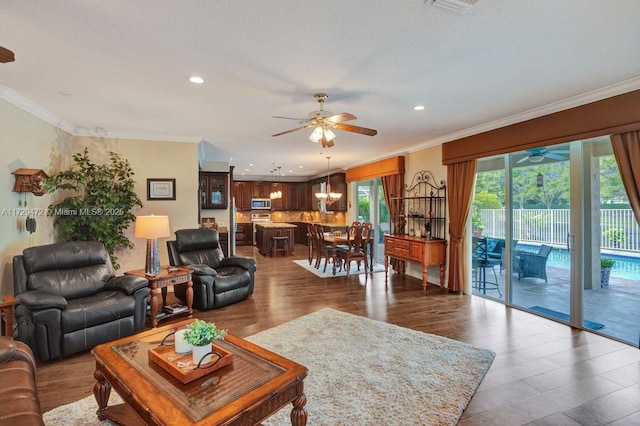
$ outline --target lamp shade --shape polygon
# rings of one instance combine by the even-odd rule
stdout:
[[[140,238],[152,239],[166,237],[170,236],[169,220],[168,216],[159,216],[151,215],[149,216],[137,216],[135,223],[135,237]]]

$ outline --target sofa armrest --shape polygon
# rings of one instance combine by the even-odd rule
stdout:
[[[53,308],[56,309],[66,309],[67,305],[67,300],[62,296],[41,291],[28,291],[19,294],[15,297],[18,303],[25,306],[30,310],[35,311]]]
[[[117,290],[123,292],[128,295],[130,295],[142,288],[148,287],[149,283],[147,279],[136,275],[122,275],[124,276],[113,277],[106,282],[105,287],[107,289],[112,289]]]
[[[255,259],[250,257],[236,256],[230,256],[232,257],[227,257],[223,259],[220,263],[221,266],[236,266],[241,267],[249,271],[251,268],[255,268],[256,263]]]
[[[205,276],[215,276],[218,274],[216,270],[207,265],[203,264],[190,264],[192,265],[188,265],[185,267],[192,269],[194,275]]]
[[[33,354],[30,348],[24,343],[19,341],[15,341],[12,337],[6,336],[0,336],[0,365],[10,361],[21,360],[29,363],[34,374],[36,370],[36,362]]]
[[[12,360],[16,351],[16,346],[14,341],[11,337],[5,336],[0,336],[0,365]]]

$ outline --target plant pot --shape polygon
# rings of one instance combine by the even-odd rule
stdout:
[[[180,354],[184,354],[188,353],[192,350],[192,346],[184,339],[184,333],[188,330],[184,329],[176,331],[175,336],[175,349],[176,353]]]
[[[192,359],[194,364],[199,365],[203,365],[211,362],[212,356],[211,358],[212,350],[212,343],[207,344],[209,345],[197,346],[192,345]]]
[[[482,233],[482,231],[472,231],[472,235],[475,237],[481,237]]]
[[[601,287],[608,287],[610,278],[610,274],[612,269],[612,267],[608,267],[604,268],[601,268]]]

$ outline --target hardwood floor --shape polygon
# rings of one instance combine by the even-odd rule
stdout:
[[[327,307],[474,344],[494,351],[498,355],[460,421],[460,425],[569,425],[640,424],[640,349],[590,333],[574,330],[564,325],[477,297],[452,293],[431,284],[425,294],[418,279],[391,274],[385,290],[384,273],[337,278],[319,279],[291,261],[306,256],[306,247],[298,245],[294,257],[272,259],[261,257],[253,247],[239,247],[238,254],[256,257],[258,264],[254,295],[247,300],[218,310],[196,313],[197,317],[211,321],[237,335],[244,337],[312,312]],[[43,412],[92,394],[94,363],[89,352],[65,359],[38,365],[38,387]]]

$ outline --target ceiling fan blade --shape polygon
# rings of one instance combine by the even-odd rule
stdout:
[[[334,123],[340,123],[340,122],[353,120],[358,118],[353,115],[349,113],[339,113],[341,114],[336,114],[326,118],[325,121],[330,121]]]
[[[15,57],[14,53],[10,50],[7,49],[0,46],[0,63],[7,63],[15,61]]]
[[[308,120],[307,119],[301,118],[296,118],[280,116],[272,116],[272,118],[286,119],[300,121],[300,122],[304,122]]]
[[[529,159],[529,155],[526,156],[517,161],[516,164],[519,164],[524,162],[528,160]]]
[[[544,154],[545,157],[557,160],[566,160],[568,159],[564,156],[555,154],[555,153],[548,152]]]
[[[312,126],[310,125],[307,125],[292,129],[272,135],[272,137],[278,136],[294,132],[300,130],[301,130]]]
[[[353,132],[361,134],[370,136],[374,136],[377,134],[377,130],[346,124],[340,123],[336,123],[335,125],[338,129],[346,131]]]
[[[553,150],[547,151],[547,153],[560,154],[568,154],[571,152],[567,149],[557,149]]]

